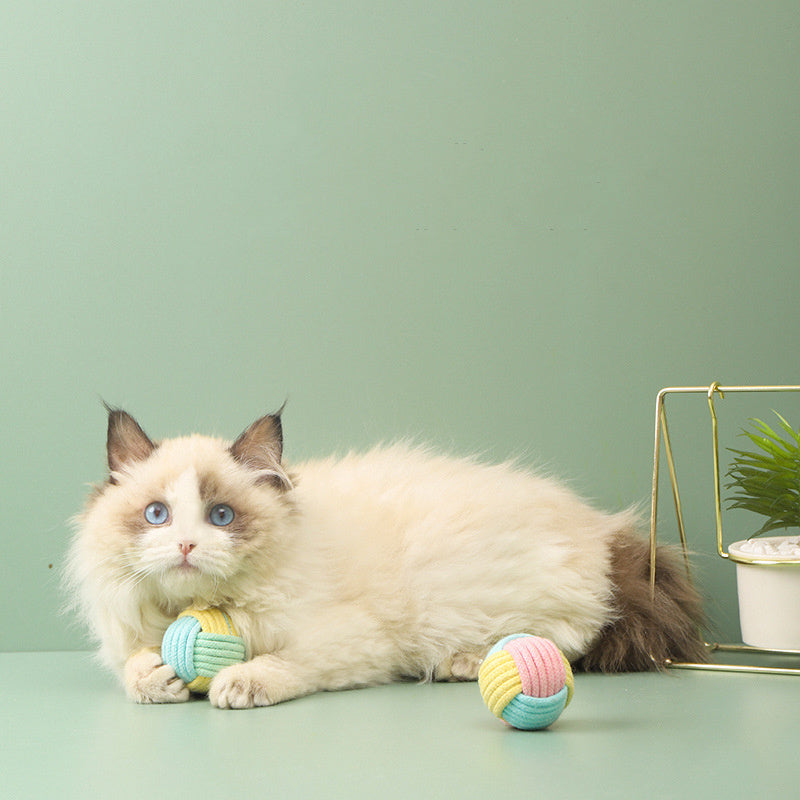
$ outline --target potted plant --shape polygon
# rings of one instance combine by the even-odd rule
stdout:
[[[726,489],[732,490],[729,507],[749,510],[765,517],[766,521],[750,538],[730,545],[728,553],[737,566],[737,582],[742,640],[749,645],[772,650],[800,650],[800,530],[791,535],[761,537],[766,533],[779,529],[800,529],[800,434],[776,411],[782,435],[760,420],[751,420],[755,430],[744,430],[743,434],[756,446],[756,450],[732,450],[734,457],[727,473]]]

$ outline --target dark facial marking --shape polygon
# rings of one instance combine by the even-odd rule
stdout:
[[[207,515],[217,504],[225,504],[231,507],[235,515],[233,521],[228,525],[218,528],[229,534],[233,539],[244,540],[251,539],[256,534],[251,529],[251,516],[241,503],[237,503],[231,496],[231,492],[224,486],[220,482],[215,475],[208,473],[200,476],[199,481],[200,496]]]

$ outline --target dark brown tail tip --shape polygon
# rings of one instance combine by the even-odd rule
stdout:
[[[602,631],[590,649],[576,664],[577,668],[587,671],[614,672],[651,671],[665,668],[669,661],[706,663],[708,655],[701,632],[704,621],[702,599],[689,578],[682,556],[671,548],[659,547],[656,556],[655,596],[651,597],[650,576],[650,551],[648,542],[631,534],[621,534],[612,547],[611,576],[614,587],[615,617]]]

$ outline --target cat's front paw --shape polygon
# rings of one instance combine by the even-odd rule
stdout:
[[[275,657],[266,655],[254,658],[250,661],[229,666],[220,671],[212,681],[209,691],[210,702],[219,708],[240,709],[273,705],[306,694],[308,690],[287,663]]]
[[[144,704],[186,702],[191,694],[183,681],[178,677],[172,667],[163,663],[159,654],[151,649],[143,649],[131,655],[125,665],[124,676],[125,689],[129,697],[136,702]]]

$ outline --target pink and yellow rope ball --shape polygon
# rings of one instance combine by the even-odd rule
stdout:
[[[479,671],[479,688],[484,701],[493,714],[515,728],[526,730],[535,730],[548,727],[559,717],[571,699],[574,691],[574,679],[569,663],[554,643],[541,637],[515,633],[501,640],[490,650]]]

